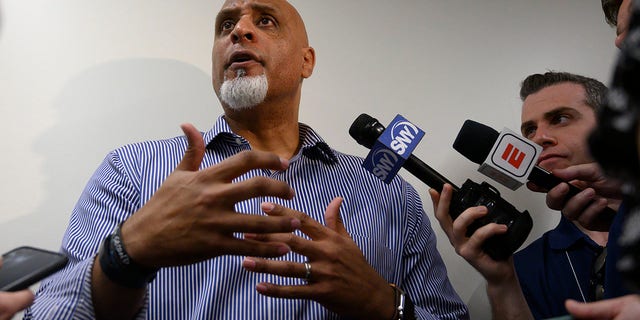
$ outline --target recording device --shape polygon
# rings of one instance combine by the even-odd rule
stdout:
[[[530,181],[548,190],[565,181],[555,176],[548,171],[536,165],[541,152],[535,150],[542,150],[535,143],[507,129],[500,133],[490,127],[472,120],[466,120],[454,141],[453,148],[473,162],[481,165],[479,171],[513,190],[515,190],[525,182]],[[616,212],[610,208],[606,208],[599,216],[597,226],[607,230]],[[583,190],[569,183],[568,198],[572,197]],[[539,149],[533,150],[529,145],[536,145]],[[511,159],[523,159],[519,161],[510,161]],[[511,187],[520,184],[515,188]]]
[[[489,223],[493,222],[507,225],[508,229],[506,233],[494,236],[483,243],[483,250],[495,260],[505,260],[513,254],[524,242],[532,228],[532,219],[527,211],[520,212],[512,205],[503,199],[495,188],[484,182],[479,184],[467,179],[461,189],[419,159],[413,155],[402,154],[404,161],[400,161],[401,165],[411,173],[429,186],[441,192],[445,183],[453,186],[453,196],[450,207],[449,214],[454,220],[467,208],[475,206],[487,206],[488,214],[472,223],[467,230],[468,237],[479,228]],[[394,130],[386,131],[384,126],[376,119],[366,114],[361,114],[353,123],[349,130],[350,135],[360,144],[372,150],[362,166],[376,169],[386,161],[386,167],[393,167],[393,155],[389,152],[391,143],[385,144],[379,140],[387,140],[386,133],[391,134],[390,141],[406,141],[406,137],[393,137]],[[395,119],[388,127],[393,128],[398,123]],[[385,157],[375,158],[376,153]],[[378,162],[373,164],[367,164],[368,161]]]
[[[59,270],[65,266],[68,260],[66,256],[60,253],[36,248],[27,246],[23,246],[14,249],[2,255],[2,264],[0,267],[0,291],[17,291],[25,289]]]

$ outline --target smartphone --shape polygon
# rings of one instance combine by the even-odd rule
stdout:
[[[68,258],[64,255],[60,253],[41,249],[27,246],[23,246],[14,249],[2,255],[2,264],[0,267],[0,291],[16,291],[25,289],[61,269],[67,264]]]

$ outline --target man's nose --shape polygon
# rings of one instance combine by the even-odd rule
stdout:
[[[253,41],[255,38],[255,27],[250,19],[244,18],[238,21],[234,27],[231,37],[234,43],[245,41]]]
[[[535,135],[531,138],[532,141],[539,145],[543,147],[549,146],[557,144],[557,140],[554,135],[550,131],[545,129],[546,128],[538,128],[536,131]]]

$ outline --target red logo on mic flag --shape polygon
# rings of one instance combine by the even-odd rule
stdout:
[[[526,181],[526,177],[536,162],[541,147],[534,143],[512,132],[503,130],[503,131],[496,142],[488,160],[489,160],[491,165],[516,179]]]
[[[502,155],[502,159],[507,161],[507,163],[511,164],[515,169],[519,169],[522,163],[526,156],[527,155],[523,152],[522,152],[517,148],[512,145],[514,144],[509,143],[505,149],[504,153]]]
[[[499,135],[486,160],[483,162],[478,170],[484,174],[499,182],[510,189],[515,190],[526,183],[528,176],[535,165],[539,156],[542,151],[542,147],[512,131],[506,128]]]

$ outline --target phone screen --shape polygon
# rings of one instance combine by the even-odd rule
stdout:
[[[12,250],[2,255],[2,264],[0,268],[0,291],[15,291],[25,289],[53,273],[64,267],[68,261],[67,257],[60,253],[27,246],[23,246]]]

